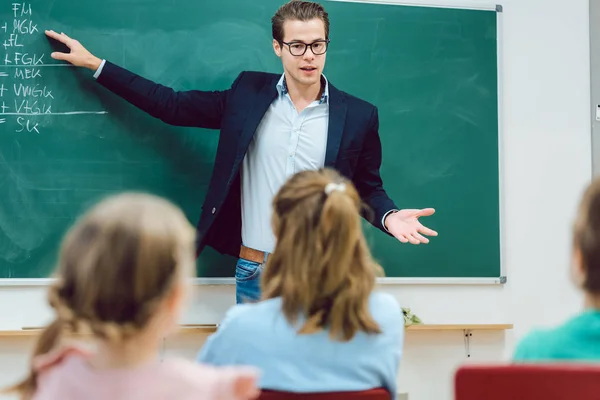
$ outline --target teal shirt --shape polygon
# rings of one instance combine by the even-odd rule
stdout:
[[[518,345],[513,357],[515,361],[531,362],[536,361],[565,361],[600,362],[600,310],[586,310],[562,325],[552,329],[542,329],[533,331],[524,338]]]

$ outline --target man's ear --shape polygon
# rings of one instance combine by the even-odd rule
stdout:
[[[277,40],[273,39],[273,47],[275,54],[279,57],[281,57],[281,49],[282,51],[280,44]]]

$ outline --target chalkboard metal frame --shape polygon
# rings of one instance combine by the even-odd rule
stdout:
[[[506,283],[506,277],[502,276],[497,278],[377,278],[377,284],[384,285],[392,284],[397,285],[477,285],[502,284]],[[15,278],[17,279],[2,278],[0,281],[0,287],[31,287],[48,286],[54,282],[55,278]],[[226,285],[235,286],[235,278],[190,278],[193,285],[209,285],[221,286]]]
[[[502,88],[503,80],[503,53],[502,49],[503,27],[502,20],[503,6],[496,3],[485,3],[462,1],[451,1],[445,2],[441,0],[436,3],[426,3],[386,0],[325,0],[331,2],[348,2],[382,4],[425,7],[454,8],[477,10],[487,10],[496,12],[497,20],[497,47],[498,101],[498,126],[499,198],[500,258],[500,277],[466,277],[462,278],[442,277],[429,277],[425,278],[413,277],[408,278],[394,277],[384,277],[377,280],[377,284],[412,285],[495,285],[507,283],[506,270],[504,262],[504,245],[503,210],[504,200],[502,179],[504,175],[503,162],[503,92]],[[36,287],[49,285],[56,279],[52,278],[0,278],[0,287]],[[191,283],[195,285],[235,285],[235,278],[220,278],[191,278]],[[600,151],[594,151],[594,161],[600,160]],[[593,15],[593,8],[590,4],[590,19]],[[600,15],[600,7],[595,11]]]
[[[590,0],[589,7],[590,52],[591,106],[591,128],[592,150],[592,171],[594,176],[600,175],[600,142],[599,138],[600,134],[600,42],[600,25],[597,24],[600,19],[600,4]]]
[[[398,5],[409,6],[424,7],[447,8],[455,8],[473,10],[485,10],[502,12],[503,6],[497,3],[493,3],[489,2],[487,3],[476,1],[454,1],[450,0],[446,1],[442,0],[438,0],[438,2],[432,2],[426,1],[420,2],[417,0],[410,1],[396,0],[325,0],[328,2],[345,2],[366,3],[377,4]]]

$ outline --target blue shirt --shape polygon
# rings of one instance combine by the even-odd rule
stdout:
[[[573,361],[600,362],[600,310],[587,310],[572,318],[562,325],[556,328],[535,330],[528,334],[517,346],[513,357],[514,361],[532,362]]]
[[[395,299],[389,294],[373,292],[369,300],[369,310],[383,333],[375,334],[358,333],[348,342],[333,341],[326,330],[311,335],[298,334],[297,330],[302,325],[293,326],[287,321],[281,310],[281,298],[276,298],[256,303],[240,304],[230,309],[216,333],[210,336],[198,355],[199,362],[220,366],[231,365],[248,365],[257,367],[263,371],[259,386],[264,389],[298,392],[320,392],[366,390],[378,387],[385,387],[396,397],[398,372],[404,337],[404,320],[401,308]]]
[[[305,170],[316,170],[324,166],[327,143],[329,116],[328,91],[328,83],[324,75],[322,79],[323,91],[320,99],[314,101],[298,113],[288,93],[284,75],[282,75],[277,84],[278,95],[266,112],[256,130],[243,161],[241,171],[241,204],[242,226],[242,243],[248,247],[270,253],[274,250],[275,241],[271,223],[273,197],[289,177],[297,172]]]

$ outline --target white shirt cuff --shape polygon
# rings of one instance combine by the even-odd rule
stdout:
[[[103,59],[100,65],[96,71],[93,76],[95,80],[96,79],[97,79],[100,74],[101,73],[106,61],[107,60]]]
[[[392,209],[384,214],[381,221],[382,225],[387,232],[389,233],[389,230],[387,228],[385,224],[385,220],[386,218],[390,213],[400,211],[396,209]]]

